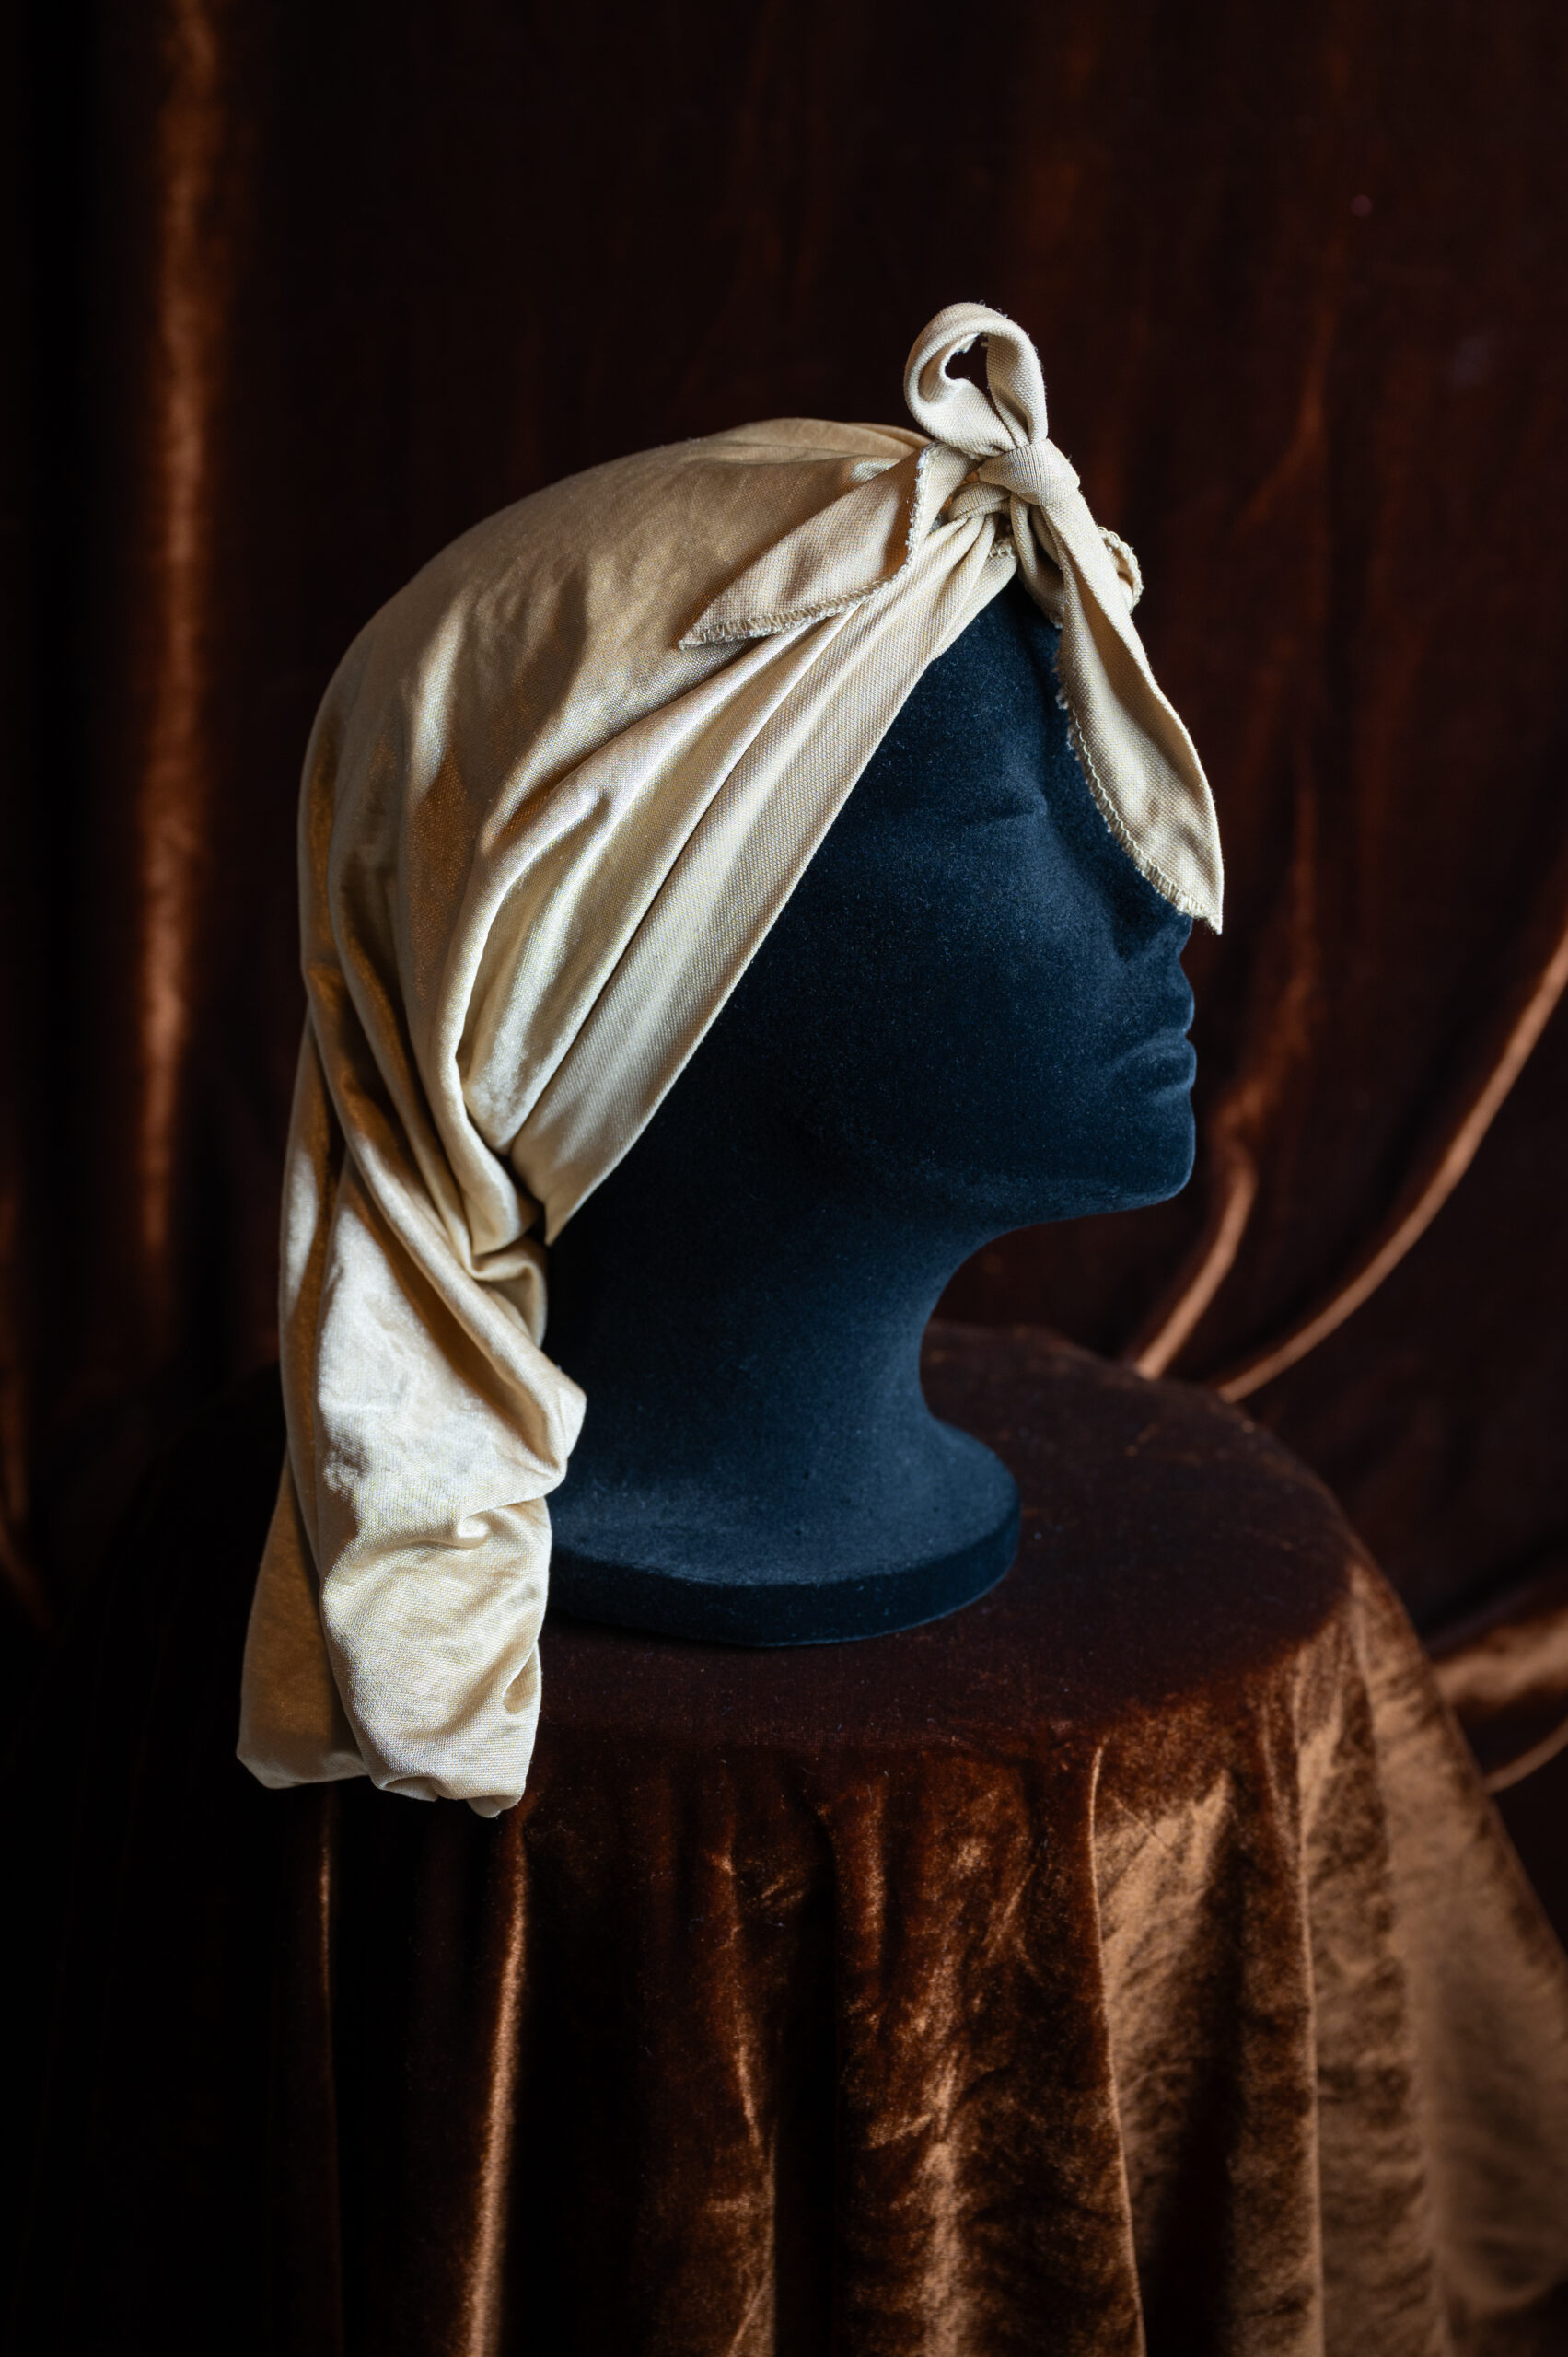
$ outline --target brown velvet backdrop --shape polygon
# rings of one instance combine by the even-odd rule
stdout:
[[[1144,563],[1146,637],[1214,779],[1233,879],[1225,937],[1196,946],[1203,1157],[1186,1198],[1137,1218],[1023,1235],[981,1256],[949,1297],[963,1318],[1044,1322],[1151,1367],[1223,1382],[1327,1477],[1430,1632],[1532,1611],[1525,1734],[1549,1737],[1568,1608],[1568,1247],[1562,1215],[1568,1014],[1552,1015],[1568,903],[1565,476],[1568,472],[1568,16],[1554,0],[983,0],[958,11],[912,0],[576,0],[567,8],[518,0],[59,0],[12,35],[29,67],[5,262],[33,330],[26,412],[35,491],[8,548],[10,713],[29,756],[4,834],[7,1016],[0,1426],[14,1646],[75,1587],[155,1443],[196,1399],[272,1353],[275,1190],[296,1032],[292,830],[297,762],[317,696],[367,612],[459,528],[562,473],[633,447],[783,411],[897,419],[906,343],[939,304],[982,296],[1027,322],[1044,354],[1055,435]],[[1475,1694],[1521,1683],[1495,1638]]]

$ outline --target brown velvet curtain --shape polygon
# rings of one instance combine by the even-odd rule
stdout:
[[[1145,635],[1214,777],[1231,869],[1227,933],[1195,945],[1202,1156],[1187,1196],[1148,1214],[1022,1234],[980,1256],[948,1297],[961,1318],[1044,1323],[1155,1370],[1221,1383],[1325,1474],[1433,1639],[1494,1768],[1544,1758],[1568,1701],[1568,1246],[1562,1214],[1568,1071],[1564,624],[1568,622],[1568,16],[1550,0],[980,0],[959,11],[910,0],[580,0],[568,9],[514,0],[64,0],[14,20],[20,104],[6,263],[32,356],[17,404],[31,489],[7,475],[12,743],[27,746],[5,827],[6,1092],[0,1315],[0,1490],[15,1656],[77,1587],[154,1446],[192,1403],[273,1353],[275,1192],[297,1028],[292,837],[297,761],[319,691],[359,622],[468,522],[558,475],[631,448],[779,412],[896,419],[907,340],[939,304],[976,296],[1022,319],[1044,354],[1055,435],[1145,564]]]

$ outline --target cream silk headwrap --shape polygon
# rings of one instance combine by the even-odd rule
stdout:
[[[546,1494],[562,1480],[585,1409],[580,1390],[543,1353],[545,1245],[633,1145],[717,1015],[915,683],[1015,572],[1062,629],[1058,667],[1074,739],[1098,806],[1144,873],[1171,902],[1218,926],[1222,872],[1209,790],[1185,730],[1156,684],[1130,616],[1138,581],[1130,552],[1094,525],[1069,463],[1047,438],[1044,386],[1029,340],[998,313],[970,304],[947,309],[916,342],[905,380],[910,411],[927,433],[784,419],[634,456],[552,486],[474,528],[430,563],[361,633],[329,688],[307,756],[300,819],[301,915],[308,1013],[287,1154],[281,1292],[288,1455],[249,1625],[238,1755],[267,1785],[368,1774],[384,1789],[498,1812],[520,1797],[535,1734],[550,1537]],[[947,366],[983,336],[990,392]]]

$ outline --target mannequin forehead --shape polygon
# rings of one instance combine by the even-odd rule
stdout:
[[[1102,988],[1127,965],[1143,973],[1152,959],[1172,969],[1191,933],[1191,921],[1158,894],[1133,864],[1097,807],[1071,743],[1053,674],[1057,633],[1016,584],[985,610],[923,679],[840,817],[800,889],[818,904],[838,903],[840,937],[852,956],[858,924],[886,948],[903,941],[909,976],[924,970],[933,980],[956,958],[976,983],[985,970],[984,952],[1019,1014],[1031,989],[1043,994],[1034,1010],[1042,1019],[1062,1015],[1086,983]]]

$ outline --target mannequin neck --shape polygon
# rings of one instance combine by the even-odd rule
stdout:
[[[718,1134],[686,1104],[682,1121],[653,1125],[634,1155],[579,1211],[552,1251],[550,1351],[587,1393],[588,1410],[556,1520],[562,1538],[585,1537],[587,1522],[643,1518],[725,1527],[746,1560],[776,1550],[784,1526],[788,1556],[818,1561],[861,1550],[880,1556],[915,1546],[953,1472],[949,1436],[926,1410],[918,1379],[922,1334],[945,1282],[976,1239],[903,1225],[832,1181],[798,1141]]]

